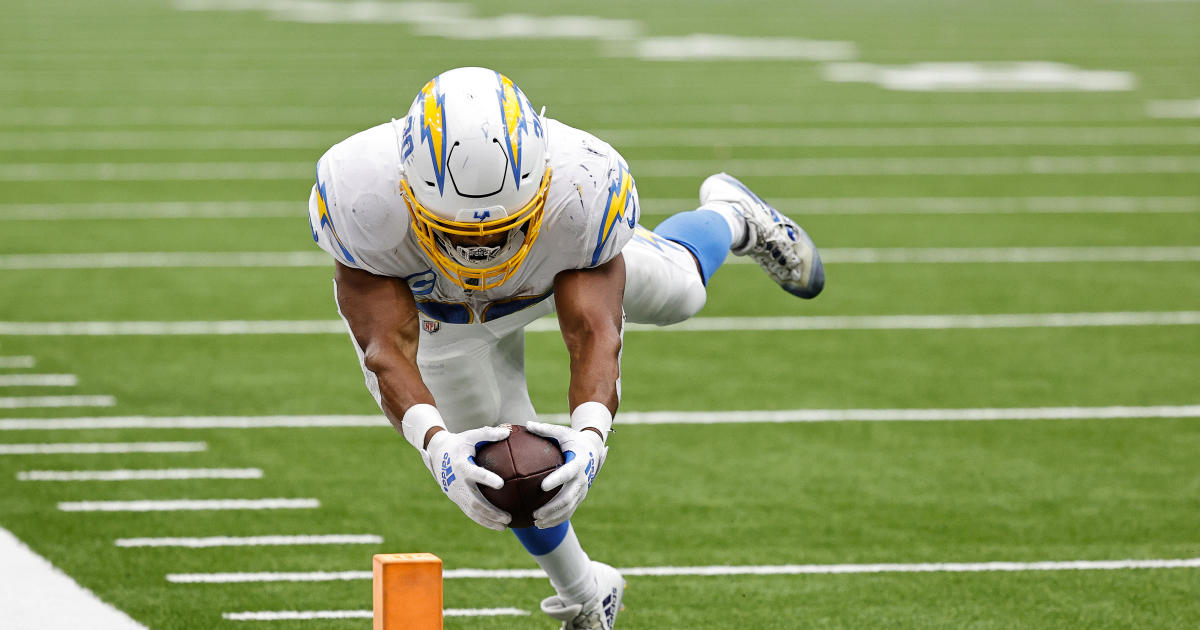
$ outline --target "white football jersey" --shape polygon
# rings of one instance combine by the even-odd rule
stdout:
[[[309,199],[309,220],[315,242],[343,264],[379,275],[405,278],[425,318],[453,324],[487,323],[537,304],[551,296],[554,276],[562,270],[596,267],[614,258],[631,238],[640,215],[636,188],[626,162],[613,147],[589,134],[548,118],[546,128],[552,175],[541,230],[525,261],[505,283],[485,291],[466,290],[440,275],[419,247],[410,228],[411,216],[400,191],[400,122],[386,123],[360,132],[330,148],[317,163],[316,181]]]

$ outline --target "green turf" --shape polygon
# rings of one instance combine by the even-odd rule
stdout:
[[[1200,157],[1195,120],[1148,117],[1150,101],[1200,98],[1200,4],[1185,2],[882,2],[560,1],[472,5],[474,14],[582,15],[639,21],[647,37],[709,33],[853,41],[858,61],[893,65],[932,61],[1051,61],[1136,74],[1137,87],[1127,92],[909,92],[823,80],[820,64],[806,61],[654,62],[628,56],[629,43],[573,39],[456,40],[418,35],[408,24],[308,23],[270,18],[261,11],[181,11],[169,0],[0,0],[0,198],[0,261],[9,255],[124,252],[314,252],[305,215],[313,164],[332,142],[403,113],[418,86],[447,67],[477,64],[502,69],[553,117],[612,138],[634,170],[649,227],[691,204],[707,170],[749,159],[1002,158],[1037,156]],[[1195,419],[1082,421],[663,425],[618,427],[605,468],[574,523],[592,557],[620,566],[1044,561],[1200,557],[1200,426]],[[175,454],[0,456],[0,524],[81,583],[154,630],[365,628],[367,621],[224,622],[225,611],[369,609],[368,581],[226,585],[169,584],[164,575],[179,572],[368,570],[373,552],[431,551],[452,568],[533,568],[513,537],[475,527],[441,496],[411,448],[381,419],[377,428],[311,429],[0,431],[0,443],[205,440],[206,452]],[[624,409],[633,411],[1162,405],[1198,404],[1200,327],[697,333],[627,332],[623,367]],[[619,628],[1184,628],[1200,626],[1200,569],[632,578]],[[0,409],[0,419],[124,415],[374,414],[347,336],[317,335],[50,337],[0,335],[0,356],[33,355],[38,366],[0,373],[77,373],[77,388],[1,387],[0,396],[114,395],[112,408]],[[1200,262],[1109,262],[1022,264],[828,264],[828,290],[813,303],[793,300],[750,265],[726,266],[713,278],[703,316],[827,316],[1200,310]],[[238,320],[335,320],[328,266],[290,268],[0,269],[0,322]],[[1195,247],[1200,218],[1192,211],[992,214],[794,213],[824,248]],[[779,176],[737,172],[767,199],[911,197],[1200,197],[1197,173]],[[1179,129],[1176,143],[889,146],[757,146],[751,142],[678,147],[663,129],[801,129],[1076,127]],[[291,218],[8,220],[4,213],[49,204],[216,202],[293,202]],[[21,165],[164,164],[187,162],[290,164],[277,180],[20,180]],[[542,579],[446,581],[447,608],[518,607],[535,613],[526,618],[447,619],[445,628],[552,628],[536,604],[551,591]],[[313,497],[321,508],[265,512],[65,513],[54,508],[60,500]],[[116,537],[379,533],[380,545],[195,549],[120,549]],[[57,483],[16,481],[19,470],[259,466],[263,479]],[[565,412],[566,356],[557,333],[527,336],[530,395],[542,413]],[[313,134],[313,146],[261,146],[221,140],[229,131]],[[698,172],[664,177],[638,167],[690,159]],[[110,147],[91,133],[152,133],[152,141]]]

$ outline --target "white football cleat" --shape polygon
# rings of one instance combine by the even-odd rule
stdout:
[[[612,567],[603,563],[592,561],[597,583],[597,593],[590,601],[583,604],[569,604],[556,595],[544,599],[541,603],[541,610],[553,618],[563,621],[561,630],[612,630],[618,613],[623,609],[621,603],[626,583],[620,573]]]
[[[747,237],[744,245],[731,249],[735,255],[752,257],[776,283],[789,293],[805,299],[816,297],[823,289],[825,278],[820,256],[812,240],[802,228],[759,197],[737,179],[725,173],[709,176],[700,187],[700,199],[702,206],[711,202],[724,202],[730,204],[742,215],[747,225]]]

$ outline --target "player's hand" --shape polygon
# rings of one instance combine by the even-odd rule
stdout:
[[[543,480],[541,487],[544,492],[562,486],[554,498],[533,513],[535,526],[541,529],[553,527],[567,521],[582,502],[604,461],[608,448],[598,433],[586,428],[579,430],[559,425],[536,422],[529,422],[525,427],[531,432],[557,441],[564,455],[565,463]]]
[[[511,516],[495,507],[483,497],[476,484],[480,484],[496,489],[503,487],[503,481],[498,475],[475,464],[474,459],[477,447],[485,443],[505,440],[511,431],[507,426],[478,428],[455,434],[443,429],[432,436],[422,453],[427,467],[448,497],[458,505],[463,512],[475,522],[490,529],[502,531],[511,520]]]

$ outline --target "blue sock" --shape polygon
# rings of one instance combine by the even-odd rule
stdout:
[[[699,263],[703,281],[705,285],[726,258],[732,244],[732,235],[729,225],[721,215],[709,210],[699,209],[672,215],[657,226],[654,230],[656,234],[681,245],[690,251]]]
[[[555,550],[564,539],[570,526],[568,521],[554,527],[546,529],[539,529],[535,527],[521,528],[513,528],[512,531],[530,554],[536,556],[542,556]]]

